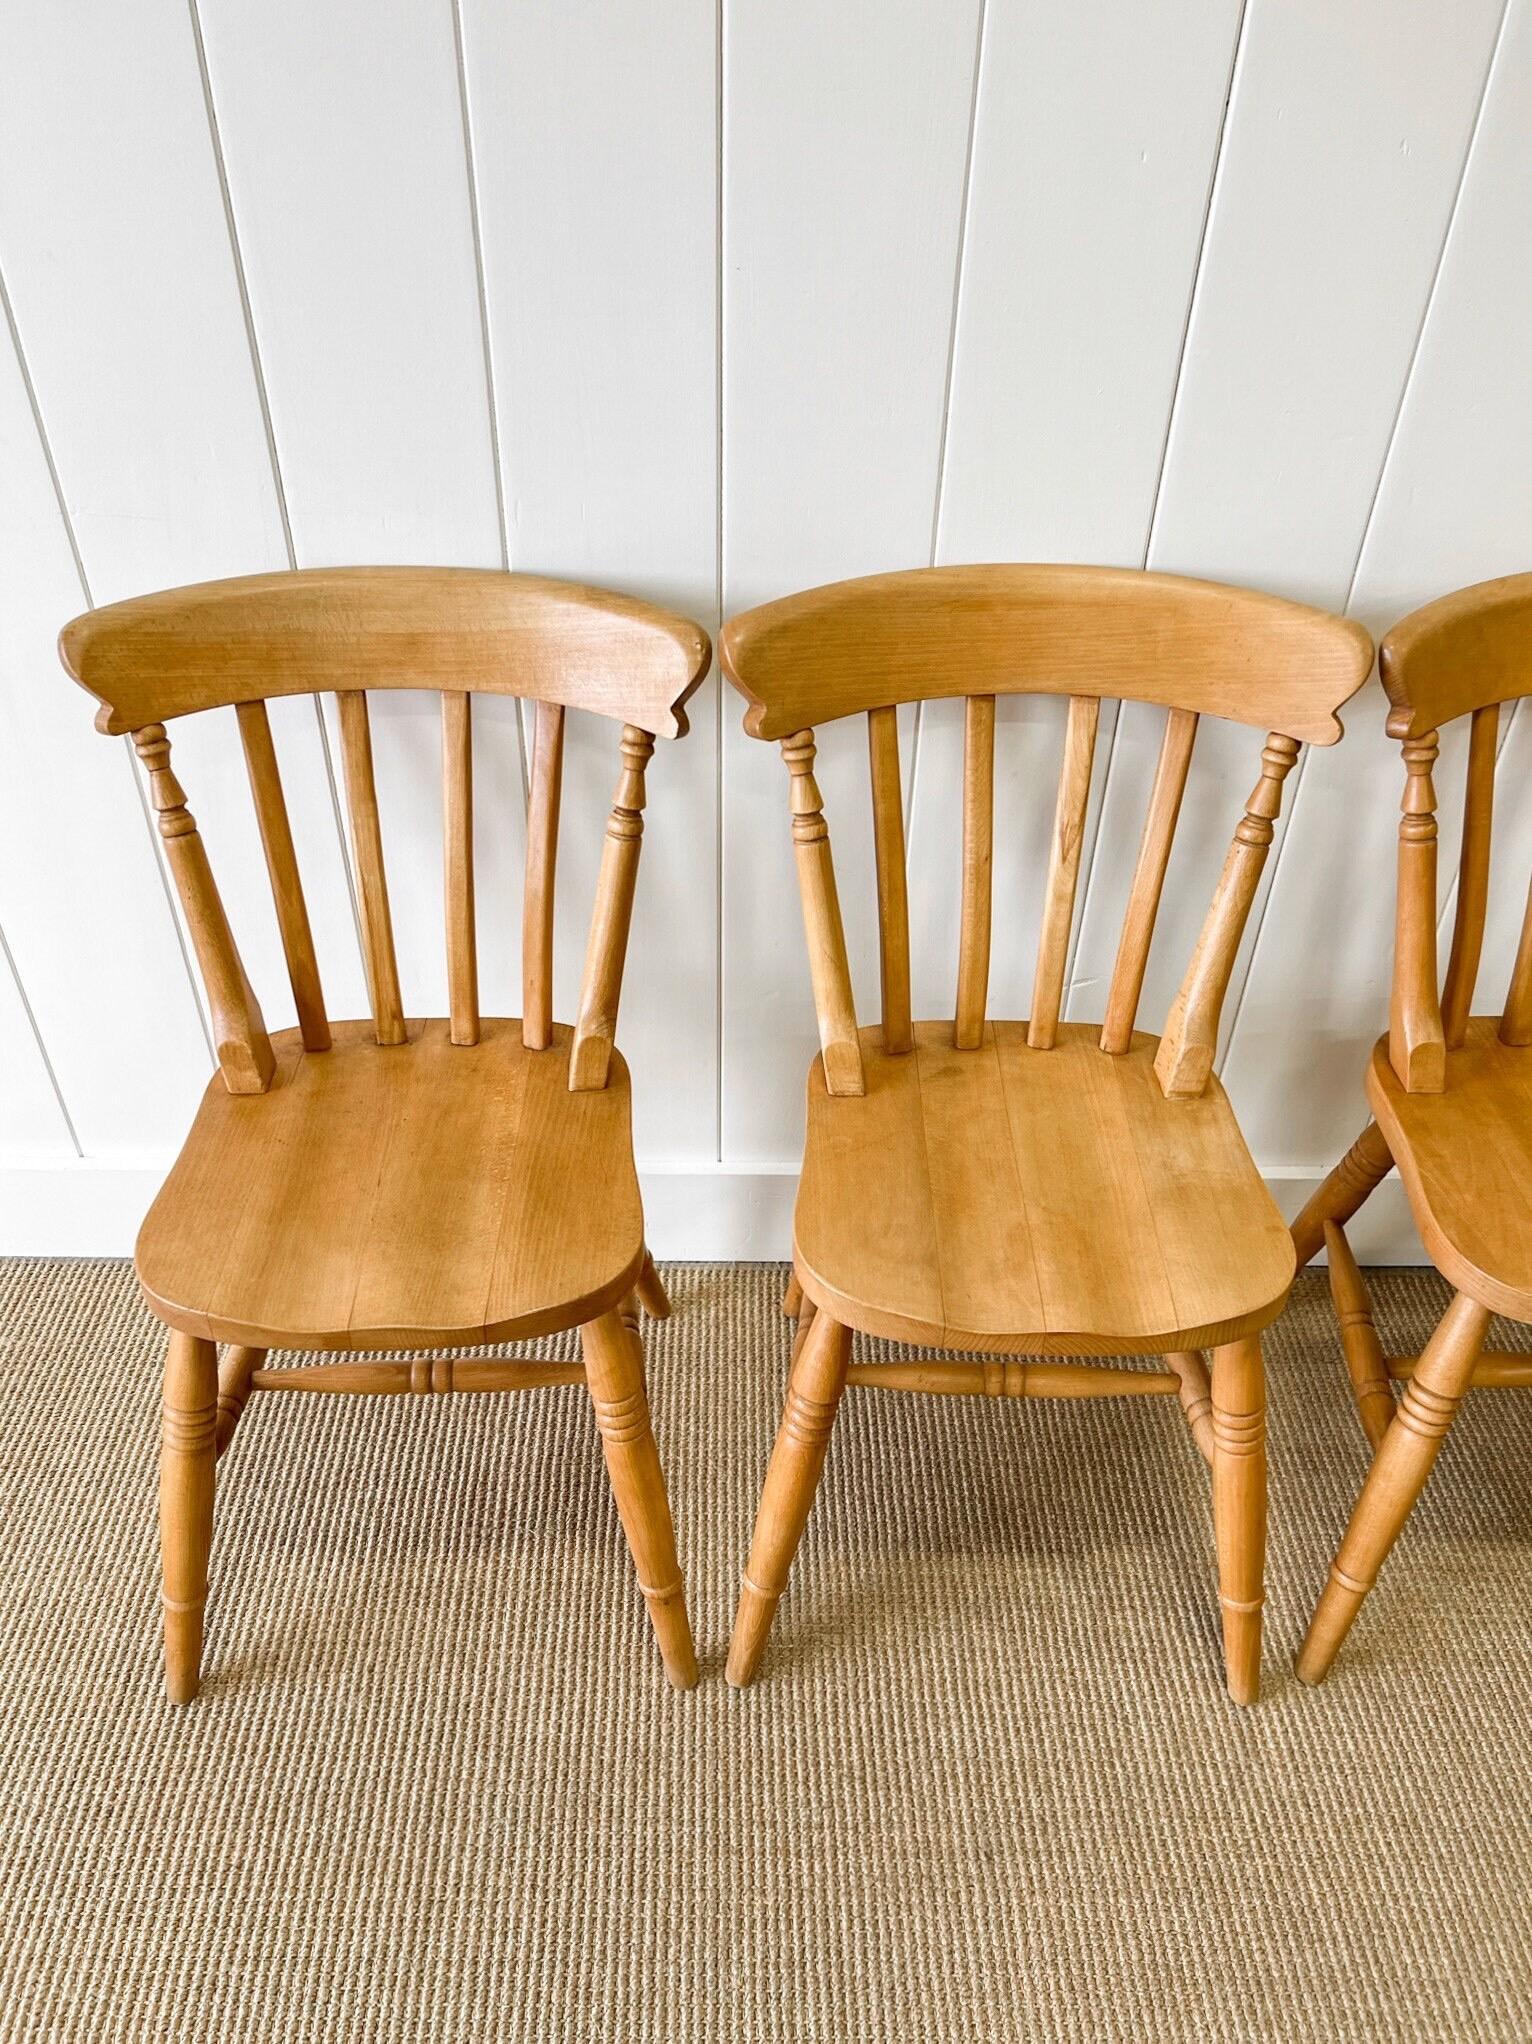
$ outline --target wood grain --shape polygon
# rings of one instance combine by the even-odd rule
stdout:
[[[325,568],[199,584],[111,604],[75,619],[60,635],[65,668],[104,705],[97,728],[114,733],[217,705],[319,691],[340,693],[381,686],[500,693],[587,709],[671,738],[685,732],[684,703],[705,674],[711,652],[707,635],[692,623],[630,598],[568,582],[476,568]]]
[[[746,729],[759,738],[780,738],[805,725],[898,702],[1013,692],[1110,697],[1154,702],[1268,728],[1298,740],[1331,745],[1342,735],[1335,711],[1367,678],[1372,642],[1356,622],[1252,591],[1184,578],[1111,568],[992,566],[914,570],[828,585],[732,617],[720,637],[723,671],[747,699]]]

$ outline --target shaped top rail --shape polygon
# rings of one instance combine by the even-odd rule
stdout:
[[[635,599],[578,584],[498,570],[418,567],[345,567],[267,574],[198,584],[122,601],[79,616],[63,629],[59,647],[65,667],[101,704],[97,729],[116,735],[207,708],[315,691],[402,688],[502,693],[590,710],[667,738],[686,731],[684,704],[708,669],[709,637],[696,624]]]
[[[1417,737],[1468,712],[1532,694],[1532,572],[1490,580],[1458,590],[1407,615],[1387,633],[1380,645],[1380,671],[1392,708],[1409,714],[1408,729],[1395,735]]]
[[[832,584],[760,606],[730,619],[719,639],[723,672],[749,701],[745,729],[763,739],[779,738],[849,714],[916,700],[1001,693],[1041,693],[1147,701],[1233,720],[1311,743],[1332,744],[1343,734],[1335,711],[1367,679],[1373,642],[1359,623],[1275,596],[1189,578],[1121,568],[1047,565],[978,565],[909,570]]]

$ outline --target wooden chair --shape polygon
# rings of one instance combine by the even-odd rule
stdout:
[[[807,1138],[786,1310],[799,1316],[786,1405],[766,1479],[727,1665],[736,1686],[754,1678],[811,1504],[844,1385],[1009,1397],[1178,1395],[1212,1475],[1228,1686],[1241,1703],[1257,1695],[1265,1528],[1264,1402],[1259,1332],[1282,1308],[1295,1270],[1291,1244],[1212,1070],[1222,1001],[1299,741],[1331,744],[1341,735],[1334,711],[1367,677],[1373,648],[1360,626],[1271,597],[1179,578],[1108,569],[1004,566],[924,569],[820,588],[733,618],[721,637],[723,670],[748,700],[747,731],[779,742],[790,774],[792,828],[822,1051],[808,1075]],[[996,693],[1065,694],[1069,701],[1030,1021],[986,1020]],[[1059,1019],[1101,697],[1161,703],[1169,712],[1103,1024]],[[954,1018],[912,1022],[897,704],[966,697],[961,916]],[[1260,771],[1162,1039],[1134,1030],[1136,1010],[1198,723],[1207,714],[1269,729]],[[882,969],[882,1027],[858,1029],[811,727],[861,711],[868,719]],[[974,1362],[850,1362],[851,1331],[969,1352]],[[1163,1354],[1163,1371],[1018,1358]]]
[[[489,571],[363,568],[257,576],[153,594],[78,617],[61,635],[64,665],[102,704],[97,729],[133,737],[205,986],[219,1063],[183,1149],[141,1230],[135,1264],[149,1306],[171,1329],[164,1387],[160,1505],[167,1693],[183,1703],[197,1694],[216,1464],[252,1391],[422,1393],[586,1383],[613,1488],[670,1681],[688,1687],[697,1672],[664,1484],[649,1420],[635,1301],[662,1316],[669,1308],[647,1251],[631,1145],[629,1077],[614,1038],[654,734],[677,736],[711,650],[700,628],[630,599],[563,583]],[[397,967],[374,776],[367,690],[440,690],[449,1019],[408,1020]],[[328,1020],[265,700],[313,691],[336,693],[372,1019]],[[172,762],[167,720],[235,705],[299,1026],[269,1037]],[[477,692],[517,695],[537,703],[523,914],[523,1017],[517,1021],[479,1014],[472,816],[472,698]],[[572,707],[621,720],[621,767],[606,833],[578,1017],[573,1029],[552,1019],[553,907],[565,716]],[[392,1347],[458,1348],[545,1335],[580,1325],[585,1366],[481,1359],[265,1366],[273,1346],[335,1354]]]
[[[1398,847],[1395,951],[1388,1034],[1375,1045],[1365,1076],[1374,1118],[1293,1224],[1299,1264],[1327,1245],[1331,1286],[1352,1393],[1374,1457],[1296,1664],[1303,1681],[1323,1680],[1427,1478],[1460,1402],[1470,1385],[1532,1386],[1532,1361],[1523,1356],[1485,1354],[1482,1346],[1492,1313],[1532,1322],[1532,896],[1528,904],[1503,1015],[1471,1015],[1487,916],[1494,785],[1501,706],[1532,693],[1532,574],[1472,586],[1417,611],[1392,629],[1381,643],[1380,668],[1391,706],[1387,732],[1401,742],[1406,775]],[[1423,1243],[1455,1295],[1420,1357],[1385,1357],[1344,1227],[1396,1163]],[[1471,717],[1454,929],[1443,991],[1438,996],[1436,764],[1439,727],[1461,716]],[[1405,1384],[1396,1409],[1392,1382]]]

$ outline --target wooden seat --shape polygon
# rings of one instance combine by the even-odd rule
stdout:
[[[132,735],[203,982],[219,1064],[180,1156],[141,1231],[136,1264],[147,1301],[171,1329],[164,1383],[160,1500],[167,1693],[181,1703],[198,1693],[216,1465],[254,1392],[428,1393],[583,1383],[589,1392],[614,1494],[670,1681],[688,1687],[698,1675],[663,1477],[649,1420],[637,1310],[669,1311],[647,1250],[631,1146],[629,1079],[614,1043],[654,739],[685,732],[684,704],[708,666],[710,643],[697,626],[621,596],[539,578],[475,570],[357,568],[249,577],[134,599],[77,618],[61,635],[65,668],[100,701],[99,730]],[[439,690],[447,1018],[407,1020],[395,947],[372,749],[368,690]],[[351,864],[372,1019],[330,1021],[267,710],[270,697],[332,691],[349,818]],[[299,1027],[269,1036],[172,760],[165,719],[235,709]],[[474,861],[473,696],[517,694],[535,705],[522,914],[522,1018],[513,1022],[480,1015]],[[619,756],[575,1024],[553,1019],[554,900],[567,710],[618,720]],[[458,1348],[578,1328],[582,1363],[454,1357],[265,1366],[267,1349]]]
[[[787,1307],[799,1320],[784,1412],[764,1485],[727,1668],[736,1685],[754,1679],[823,1466],[839,1400],[846,1385],[1006,1397],[1176,1395],[1212,1472],[1227,1685],[1240,1703],[1258,1693],[1265,1524],[1264,1388],[1259,1333],[1284,1304],[1295,1257],[1213,1072],[1223,999],[1299,743],[1337,740],[1336,708],[1366,679],[1373,648],[1360,626],[1274,598],[1176,577],[1081,567],[954,567],[873,577],[792,596],[730,620],[720,642],[725,674],[747,699],[746,731],[782,745],[821,1052],[809,1077],[808,1125]],[[1000,692],[1064,695],[1068,704],[1029,1020],[992,1020],[987,1013],[993,871],[995,705]],[[1090,1027],[1061,1019],[1102,698],[1164,705],[1165,729],[1103,1018]],[[965,697],[961,896],[952,1019],[913,1023],[898,705]],[[1134,1025],[1199,722],[1209,714],[1267,730],[1260,766],[1187,972],[1158,1039]],[[814,771],[814,725],[857,712],[867,715],[880,940],[882,1027],[858,1029],[826,818]],[[972,1354],[977,1361],[851,1362],[851,1330]],[[1164,1369],[1034,1359],[1161,1354]]]
[[[1136,1031],[1124,1055],[1102,1057],[1097,1026],[1065,1024],[1047,1057],[1028,1050],[1026,1023],[990,1022],[976,1052],[955,1049],[951,1022],[916,1022],[913,1054],[886,1055],[878,1029],[860,1031],[865,1093],[838,1100],[826,1091],[821,1060],[810,1071],[804,1167],[795,1223],[794,1261],[805,1296],[850,1328],[911,1344],[995,1354],[1138,1355],[1221,1345],[1258,1332],[1280,1311],[1295,1272],[1290,1235],[1250,1157],[1219,1082],[1191,1101],[1168,1101],[1153,1074],[1158,1039]]]
[[[143,1225],[135,1255],[140,1282],[154,1310],[169,1325],[211,1341],[317,1351],[466,1346],[529,1338],[592,1321],[622,1305],[644,1267],[643,1219],[631,1148],[629,1082],[619,1056],[604,1089],[572,1092],[566,1080],[571,1030],[556,1026],[551,1056],[524,1048],[520,1022],[485,1018],[474,1056],[453,1045],[446,1021],[407,1021],[405,1045],[380,1049],[370,1023],[335,1024],[331,1052],[307,1057],[297,1030],[272,1037],[277,1070],[267,1095],[235,1096],[214,1078],[177,1162]]]
[[[1392,1158],[1404,1180],[1418,1229],[1437,1267],[1457,1289],[1467,1291],[1498,1313],[1518,1321],[1532,1321],[1532,1053],[1501,1040],[1499,1017],[1475,1017],[1468,1022],[1463,1044],[1447,1051],[1445,1084],[1441,1094],[1411,1093],[1402,1086],[1389,1061],[1386,1037],[1376,1046],[1367,1074],[1368,1099]]]
[[[1400,826],[1389,1033],[1374,1049],[1365,1077],[1373,1119],[1293,1225],[1300,1264],[1325,1246],[1351,1394],[1374,1456],[1298,1658],[1296,1671],[1308,1683],[1323,1681],[1422,1489],[1462,1399],[1471,1387],[1532,1387],[1532,1360],[1484,1352],[1491,1313],[1532,1322],[1532,893],[1528,901],[1502,1016],[1472,1016],[1487,920],[1501,707],[1532,693],[1532,573],[1474,585],[1424,607],[1397,624],[1381,643],[1380,668],[1391,706],[1387,731],[1400,742],[1406,774]],[[1345,1226],[1396,1163],[1422,1240],[1456,1294],[1419,1358],[1386,1356],[1373,1323],[1366,1286],[1346,1240]],[[1454,927],[1445,979],[1438,977],[1438,891],[1435,770],[1442,724],[1470,718]]]

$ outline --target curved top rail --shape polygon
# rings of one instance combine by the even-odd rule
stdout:
[[[313,691],[398,687],[506,693],[591,710],[669,738],[687,730],[683,704],[705,674],[710,654],[709,636],[696,624],[629,597],[568,582],[484,568],[346,567],[267,574],[198,584],[119,602],[75,618],[60,635],[64,667],[102,704],[97,727],[118,734],[201,709]]]
[[[1295,602],[1226,585],[1131,569],[1048,565],[976,565],[910,570],[827,585],[746,611],[727,622],[719,642],[724,673],[749,701],[745,728],[758,738],[776,738],[853,713],[913,700],[1010,692],[1100,696],[1144,701],[1219,716],[1314,743],[1331,744],[1342,735],[1335,711],[1368,678],[1373,642],[1360,624]]]
[[[1532,694],[1532,572],[1484,581],[1458,590],[1407,615],[1386,634],[1380,645],[1380,672],[1393,709],[1411,712],[1408,735],[1418,736],[1468,712]]]

